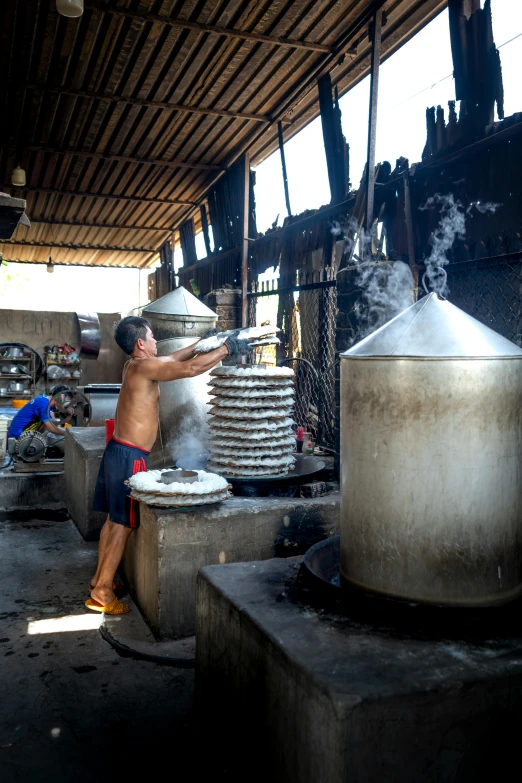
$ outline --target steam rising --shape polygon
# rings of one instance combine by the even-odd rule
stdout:
[[[414,280],[409,266],[401,261],[396,261],[391,264],[387,262],[369,262],[359,264],[356,282],[363,291],[361,299],[355,306],[359,330],[356,340],[360,340],[399,314],[414,303],[413,291],[414,287]]]
[[[350,258],[349,264],[341,272],[356,269],[354,284],[364,292],[354,306],[354,312],[356,319],[356,330],[351,343],[359,341],[390,320],[414,303],[414,280],[409,266],[401,261],[392,262],[372,259],[364,262],[354,252],[358,243],[364,242],[364,259],[371,255],[371,236],[365,236],[363,240],[359,235],[359,224],[351,216],[344,226],[334,221],[331,234],[338,236],[342,231],[344,235],[344,255]]]
[[[348,263],[339,273],[356,269],[354,285],[362,289],[362,295],[353,307],[356,318],[356,328],[352,343],[359,341],[414,303],[414,280],[409,266],[401,261],[390,262],[372,257],[371,236],[361,237],[359,223],[351,216],[344,224],[334,221],[331,230],[334,237],[344,234],[344,255],[348,257]],[[466,231],[466,217],[473,218],[475,211],[482,215],[494,213],[501,204],[478,201],[470,203],[467,209],[450,193],[445,195],[437,194],[429,198],[419,209],[424,210],[440,208],[440,223],[430,237],[431,252],[425,262],[427,287],[441,295],[448,295],[447,278],[444,269],[449,262],[448,254],[456,239],[464,239]],[[368,261],[362,261],[356,252],[358,243],[360,255]]]
[[[445,295],[449,292],[446,283],[446,274],[443,269],[449,262],[447,255],[456,238],[465,239],[465,214],[461,202],[455,200],[451,193],[446,195],[436,194],[432,197],[428,198],[424,205],[420,206],[419,210],[427,210],[437,205],[441,205],[441,216],[439,225],[429,238],[432,249],[430,255],[425,263],[426,269],[426,276],[429,288],[441,295]]]
[[[494,213],[500,204],[492,202],[471,202],[465,212],[462,203],[454,198],[453,193],[445,195],[436,194],[428,199],[419,209],[424,210],[432,208],[436,205],[440,205],[440,224],[430,237],[431,253],[425,263],[426,269],[426,276],[431,290],[445,296],[449,293],[444,268],[450,262],[447,255],[456,239],[464,239],[466,233],[465,216],[473,217],[473,211],[477,210],[480,214]]]
[[[180,425],[175,436],[167,444],[166,450],[173,462],[182,457],[195,457],[207,451],[209,434],[208,430],[207,415],[201,417],[189,416],[180,416]]]

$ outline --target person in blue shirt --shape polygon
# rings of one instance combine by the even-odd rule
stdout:
[[[26,429],[36,429],[40,431],[48,431],[57,435],[65,435],[66,429],[51,422],[51,413],[53,406],[53,398],[61,392],[70,391],[68,386],[60,385],[52,389],[50,395],[41,395],[24,405],[19,411],[12,421],[8,430],[8,438],[18,438]]]

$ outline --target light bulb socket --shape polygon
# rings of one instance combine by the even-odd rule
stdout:
[[[24,169],[23,170],[18,164],[12,172],[11,181],[13,186],[18,187],[25,187],[26,183],[26,173]]]
[[[56,7],[58,12],[62,15],[68,18],[76,18],[82,16],[84,9],[84,0],[56,0]]]

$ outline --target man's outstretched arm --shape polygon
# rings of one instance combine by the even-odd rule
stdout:
[[[197,344],[200,341],[198,340],[191,345],[184,348],[178,350],[169,355],[161,357],[157,357],[160,361],[165,362],[180,362],[189,360],[194,358],[194,349]]]
[[[197,376],[206,372],[216,365],[223,359],[229,355],[229,351],[226,345],[224,345],[213,351],[183,360],[169,356],[143,360],[139,363],[138,370],[141,374],[150,380],[158,381],[162,382]],[[182,349],[182,351],[186,351],[190,349]]]

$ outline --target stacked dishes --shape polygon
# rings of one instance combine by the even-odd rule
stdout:
[[[205,471],[197,471],[197,480],[189,482],[175,481],[164,483],[162,479],[162,473],[173,474],[172,470],[152,470],[135,474],[126,483],[132,488],[131,497],[148,505],[178,507],[195,506],[220,502],[226,500],[231,496],[229,491],[230,486],[225,478]]]
[[[271,345],[276,345],[280,343],[280,340],[275,333],[282,331],[277,327],[273,327],[268,324],[262,327],[251,327],[238,330],[231,330],[219,333],[214,336],[200,340],[194,348],[194,354],[205,353],[218,348],[225,343],[228,337],[237,334],[237,339],[248,339],[252,347]]]
[[[214,397],[210,424],[211,432],[209,469],[229,476],[248,477],[286,474],[294,467],[295,459],[292,453],[295,445],[295,437],[292,427],[294,423],[291,417],[294,401],[293,370],[285,367],[266,367],[259,365],[215,368],[211,373],[212,381],[211,393]]]

